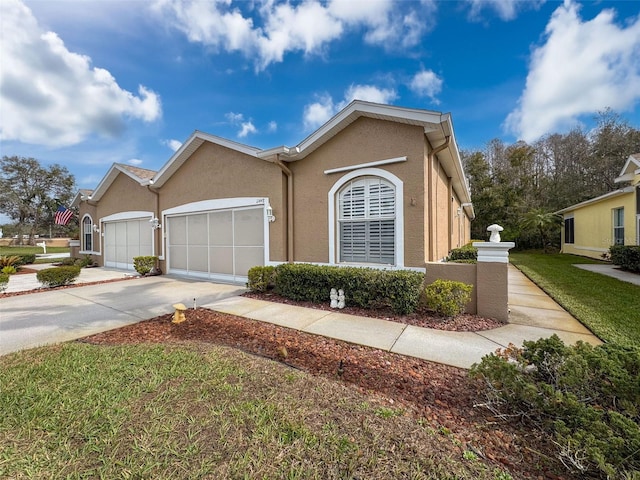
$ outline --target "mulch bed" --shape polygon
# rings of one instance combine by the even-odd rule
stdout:
[[[403,408],[420,418],[426,419],[434,429],[451,432],[461,443],[465,449],[472,450],[498,467],[509,471],[514,478],[557,479],[579,478],[564,474],[564,468],[553,456],[553,448],[548,439],[522,424],[507,424],[492,417],[489,411],[475,405],[483,401],[475,380],[470,379],[466,370],[309,334],[271,324],[199,308],[186,310],[186,321],[180,324],[172,324],[172,315],[168,314],[132,325],[84,338],[83,342],[99,345],[154,343],[172,344],[209,343],[227,346],[281,362],[314,375],[320,375],[350,384],[364,392],[382,395],[395,408]]]

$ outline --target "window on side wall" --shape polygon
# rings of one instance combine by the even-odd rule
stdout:
[[[349,263],[395,264],[396,208],[395,200],[396,194],[394,185],[383,178],[370,176],[355,178],[347,182],[338,192],[338,222],[339,261]]]
[[[614,245],[624,245],[624,208],[618,208],[613,210],[613,231]]]
[[[564,244],[573,244],[575,240],[574,237],[574,217],[565,218],[564,223]]]
[[[83,251],[93,251],[93,223],[91,217],[85,216],[82,222],[82,233],[83,231],[82,240],[82,247],[81,245]]]

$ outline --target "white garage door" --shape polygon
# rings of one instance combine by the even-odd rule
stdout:
[[[260,208],[238,208],[172,216],[167,217],[168,272],[190,276],[231,281],[246,281],[248,270],[253,266],[264,264],[264,209]]]
[[[103,223],[105,256],[104,263],[106,267],[110,267],[133,270],[133,258],[137,256],[146,256],[153,255],[152,242],[152,229],[149,223],[148,219],[138,220],[140,219],[122,221],[108,222]]]

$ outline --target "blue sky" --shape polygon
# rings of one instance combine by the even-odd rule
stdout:
[[[636,127],[640,126],[640,1],[565,2],[500,0],[435,1],[431,0],[308,0],[303,2],[272,0],[181,0],[1,0],[0,5],[0,154],[35,157],[45,164],[61,163],[74,174],[79,188],[94,188],[115,161],[158,171],[195,129],[261,148],[296,145],[354,98],[452,113],[459,148],[480,148],[491,139],[534,141],[547,133],[564,132],[576,125],[591,128],[595,112],[609,106]]]

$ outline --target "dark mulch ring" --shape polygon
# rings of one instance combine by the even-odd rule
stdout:
[[[494,329],[505,325],[494,319],[468,314],[461,314],[454,317],[445,317],[432,312],[423,312],[406,315],[399,315],[388,309],[366,309],[348,306],[340,310],[332,309],[328,301],[323,304],[290,300],[273,293],[260,293],[248,292],[244,296],[257,299],[311,308],[334,311],[346,314],[377,318],[406,324],[421,327],[452,331],[480,331]]]
[[[410,414],[427,420],[434,429],[451,433],[467,449],[473,451],[502,469],[508,470],[514,478],[533,479],[569,479],[578,478],[564,473],[565,469],[555,458],[553,447],[548,437],[520,423],[506,423],[493,417],[488,410],[476,405],[484,401],[477,382],[469,378],[465,370],[313,335],[266,323],[216,312],[203,308],[186,311],[186,322],[173,324],[171,314],[81,339],[87,343],[105,345],[152,343],[210,343],[228,346],[278,361],[314,375],[320,375],[350,384],[364,392],[380,395],[396,408],[403,408]]]

